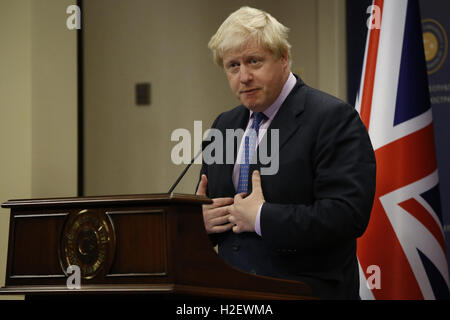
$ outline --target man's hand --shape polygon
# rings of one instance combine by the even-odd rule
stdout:
[[[255,222],[258,211],[260,207],[265,201],[261,184],[261,180],[259,171],[255,170],[252,175],[252,187],[253,185],[252,193],[248,196],[244,193],[237,194],[234,198],[234,204],[230,206],[229,211],[230,215],[228,221],[234,225],[232,229],[234,233],[251,232],[255,232]]]
[[[229,197],[230,198],[214,198],[212,204],[204,205],[202,206],[203,212],[203,217],[205,228],[208,234],[215,233],[220,233],[225,232],[229,230],[233,227],[233,224],[229,222],[229,213],[228,211],[229,205],[233,204],[233,198]],[[196,193],[198,195],[206,195],[207,181],[207,177],[203,174]]]

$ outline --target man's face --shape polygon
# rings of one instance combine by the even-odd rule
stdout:
[[[271,51],[263,47],[255,45],[246,45],[243,49],[226,51],[223,56],[224,69],[228,79],[231,89],[243,105],[255,112],[261,112],[267,109],[276,99],[279,95],[289,75],[289,71],[287,53],[279,59],[275,58]]]

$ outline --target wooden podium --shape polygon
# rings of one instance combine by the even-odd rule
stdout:
[[[241,299],[299,299],[312,298],[310,289],[305,283],[255,275],[242,272],[225,263],[215,252],[204,229],[202,216],[201,205],[211,203],[210,199],[200,196],[175,194],[139,195],[13,200],[3,203],[2,207],[10,209],[10,226],[5,287],[0,288],[1,294],[50,295],[88,294],[134,294],[139,293],[160,295]],[[69,277],[75,276],[73,265],[78,267],[81,283],[80,288],[69,288]]]

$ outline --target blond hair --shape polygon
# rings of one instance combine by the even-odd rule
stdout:
[[[283,25],[268,13],[261,10],[245,6],[230,14],[210,40],[208,46],[212,52],[215,63],[223,68],[223,53],[228,50],[239,49],[250,43],[254,42],[258,45],[261,45],[272,52],[273,55],[278,59],[282,57],[287,51],[288,55],[289,66],[291,63],[291,55],[290,50],[291,46],[287,40],[289,29]]]

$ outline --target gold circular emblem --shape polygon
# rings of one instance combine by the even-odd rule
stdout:
[[[103,212],[94,210],[84,210],[70,215],[66,223],[63,231],[61,249],[61,262],[64,273],[69,265],[77,265],[80,269],[82,278],[87,279],[91,279],[97,276],[100,272],[104,273],[106,268],[111,262],[115,247],[115,236],[112,223],[108,216]]]
[[[442,25],[437,21],[433,19],[423,19],[422,22],[422,27],[425,55],[427,66],[428,74],[432,74],[440,70],[446,60],[447,56],[448,46],[448,40],[446,32]]]
[[[424,46],[425,52],[426,61],[428,62],[435,58],[438,52],[438,45],[439,47],[438,41],[436,37],[433,33],[429,32],[424,32],[423,35]]]

